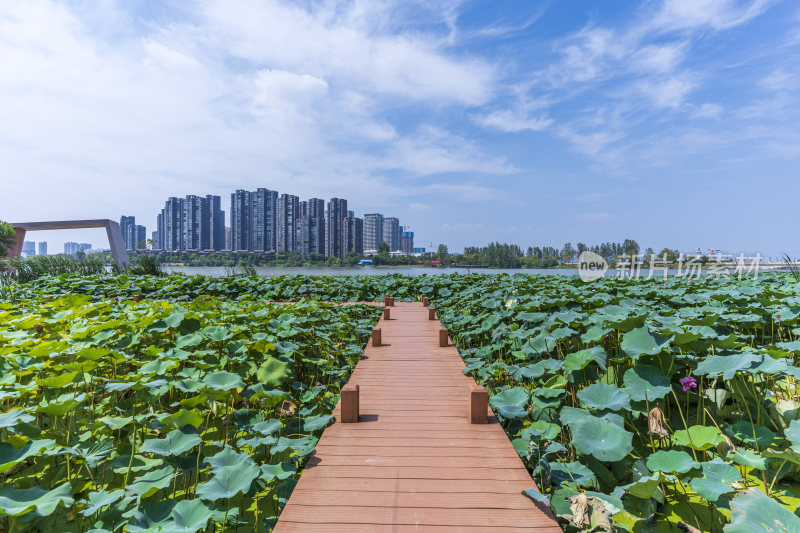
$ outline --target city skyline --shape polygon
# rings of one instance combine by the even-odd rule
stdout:
[[[378,243],[387,243],[390,252],[410,255],[414,250],[414,233],[409,226],[402,226],[398,217],[384,217],[377,213],[368,214],[370,233],[366,241],[364,219],[355,216],[355,211],[348,209],[347,199],[333,197],[328,200],[313,197],[302,201],[298,196],[262,188],[251,191],[238,189],[230,194],[230,207],[227,213],[222,209],[221,197],[216,195],[175,197],[168,198],[156,219],[156,230],[150,233],[152,241],[148,243],[146,227],[136,224],[136,216],[124,215],[120,216],[120,227],[127,250],[149,248],[171,252],[181,251],[284,252],[298,252],[304,258],[314,254],[343,259],[350,253],[377,253]]]
[[[342,196],[368,213],[388,213],[411,222],[418,241],[457,250],[496,241],[526,245],[634,239],[646,246],[692,249],[699,247],[777,256],[782,250],[800,256],[800,249],[775,228],[793,227],[800,142],[800,6],[789,0],[644,0],[609,3],[528,1],[368,2],[357,0],[304,3],[269,1],[233,7],[217,0],[161,5],[113,0],[100,5],[36,0],[4,4],[0,56],[6,75],[0,81],[0,114],[7,125],[0,148],[4,193],[0,201],[0,217],[15,222],[131,216],[149,229],[155,227],[152,206],[192,189],[224,198],[235,187],[253,191],[265,182],[303,198]],[[57,251],[65,240],[104,243],[101,230],[42,234]]]

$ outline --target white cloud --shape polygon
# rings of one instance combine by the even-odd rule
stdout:
[[[287,70],[299,69],[308,74],[328,80],[345,79],[361,86],[368,91],[421,101],[434,100],[445,104],[454,103],[470,105],[482,104],[491,97],[494,68],[482,59],[450,58],[442,49],[439,39],[415,33],[395,33],[385,17],[392,8],[391,2],[384,7],[366,8],[367,2],[355,2],[349,5],[341,2],[327,2],[307,5],[289,4],[275,1],[259,2],[252,0],[233,4],[223,0],[209,0],[202,3],[203,30],[215,45],[225,48],[234,56],[250,62]],[[375,31],[375,24],[388,31]]]
[[[688,94],[695,88],[697,84],[687,78],[672,77],[658,80],[649,80],[640,82],[637,86],[639,92],[651,101],[655,106],[663,108],[672,108],[680,106]]]
[[[660,73],[672,72],[683,59],[684,55],[684,44],[672,44],[670,45],[646,45],[640,48],[633,53],[631,58],[634,66],[639,70]]]
[[[519,132],[528,130],[533,131],[542,131],[552,124],[552,119],[548,118],[536,118],[525,116],[525,111],[518,111],[505,110],[501,111],[495,111],[485,115],[473,117],[477,123],[485,127],[511,133]]]
[[[734,27],[744,23],[761,14],[768,8],[772,0],[665,0],[660,11],[653,19],[653,25],[664,30],[681,30],[707,26],[717,30],[722,30]]]
[[[715,118],[719,117],[723,110],[722,106],[716,104],[710,103],[704,103],[691,114],[695,118]]]
[[[386,113],[407,105],[423,110],[460,109],[490,101],[496,85],[495,68],[483,59],[452,53],[440,34],[400,25],[395,15],[400,4],[325,1],[304,6],[273,1],[237,3],[203,1],[155,20],[129,12],[130,4],[110,1],[94,7],[39,0],[7,4],[0,15],[0,168],[3,181],[12,176],[16,185],[2,201],[4,219],[112,217],[130,213],[152,228],[155,214],[169,195],[226,194],[235,188],[264,186],[305,196],[346,195],[355,207],[382,197],[409,195],[417,186],[383,176],[386,170],[416,176],[447,172],[504,174],[515,171],[504,159],[486,154],[475,142],[437,127],[396,127]],[[38,191],[36,204],[21,201],[30,191]],[[82,191],[80,202],[64,202],[78,190]]]

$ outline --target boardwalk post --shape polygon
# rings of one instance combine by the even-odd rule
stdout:
[[[439,346],[442,347],[446,347],[449,345],[449,341],[448,337],[449,333],[447,328],[440,328],[439,331]]]
[[[383,318],[386,320],[390,320],[391,318],[390,308],[385,306],[383,314]]]
[[[424,293],[421,297],[421,302],[423,306],[427,306],[429,305],[429,301],[426,295]]]
[[[342,387],[340,404],[341,410],[341,423],[357,423],[359,416],[359,385],[348,384]]]
[[[382,345],[381,333],[381,329],[379,328],[374,328],[372,331],[372,346],[374,347],[378,347]]]
[[[387,295],[384,298],[384,306],[385,306],[389,307],[394,306],[394,298]]]
[[[432,308],[428,308],[428,319],[431,320],[436,320],[436,317],[435,308],[430,307]]]
[[[484,387],[476,384],[471,384],[468,390],[468,417],[471,424],[484,424],[488,423],[488,416],[487,412],[488,408],[488,393]]]

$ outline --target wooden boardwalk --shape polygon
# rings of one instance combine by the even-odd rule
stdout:
[[[562,532],[547,508],[522,495],[521,491],[536,486],[490,409],[488,424],[471,424],[467,417],[468,387],[475,382],[461,372],[465,366],[455,346],[439,347],[439,319],[429,320],[428,311],[421,303],[398,303],[391,309],[391,320],[379,320],[383,346],[368,345],[349,382],[359,386],[360,412],[359,423],[341,423],[341,401],[334,411],[336,422],[325,430],[275,528],[274,533],[319,532],[341,533],[376,532],[518,532],[557,533]]]

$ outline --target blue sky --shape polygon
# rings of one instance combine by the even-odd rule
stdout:
[[[256,1],[106,2],[11,2],[0,7],[0,218],[13,221],[134,216],[151,230],[167,196],[221,194],[226,211],[232,189],[265,187],[306,197],[346,197],[358,215],[376,210],[410,225],[422,246],[446,242],[452,250],[496,240],[528,246],[635,239],[645,247],[712,248],[774,256],[784,250],[800,256],[797,240],[800,146],[800,5],[790,0],[660,0],[629,2],[568,1]],[[103,243],[102,231],[30,234],[57,252],[65,239]]]

